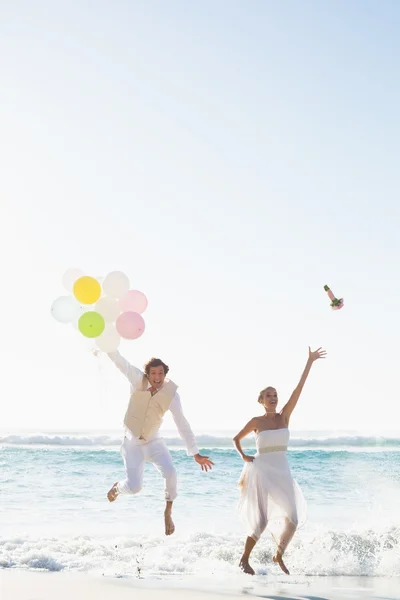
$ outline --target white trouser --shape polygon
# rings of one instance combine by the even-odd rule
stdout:
[[[118,491],[122,494],[136,494],[142,489],[144,466],[146,461],[150,462],[157,468],[164,478],[165,482],[165,499],[172,502],[177,496],[177,474],[172,462],[172,457],[163,439],[158,438],[144,444],[138,445],[135,440],[131,440],[125,437],[121,448],[121,454],[124,460],[126,475],[126,479],[118,483]]]

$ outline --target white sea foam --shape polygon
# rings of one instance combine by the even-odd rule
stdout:
[[[0,538],[0,568],[24,568],[57,571],[63,570],[100,572],[113,576],[157,578],[172,575],[183,577],[218,572],[219,576],[233,577],[238,570],[237,566],[244,538],[236,534],[217,535],[210,533],[197,533],[186,537],[178,534],[173,538],[143,536],[98,538],[88,536],[76,537],[18,537]],[[287,563],[293,575],[304,576],[400,576],[400,527],[393,527],[380,531],[369,530],[349,532],[329,531],[297,533],[287,553]],[[276,574],[277,567],[271,562],[274,545],[270,539],[265,538],[256,546],[253,556],[253,565],[258,575]]]
[[[22,434],[6,433],[0,436],[0,444],[15,445],[56,446],[109,447],[120,447],[123,437],[123,433],[88,434],[80,433],[66,433],[60,434],[39,432]],[[291,448],[323,449],[352,448],[366,449],[371,448],[400,449],[400,437],[390,436],[333,435],[311,434],[304,436],[292,432],[290,443]],[[202,434],[197,436],[198,445],[207,448],[232,448],[232,437],[220,435],[208,435]],[[181,439],[170,434],[166,434],[165,437],[170,447],[182,447],[183,443]],[[246,447],[255,445],[252,439],[242,441]]]

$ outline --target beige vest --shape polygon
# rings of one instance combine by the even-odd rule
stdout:
[[[147,390],[148,380],[144,376],[142,387],[134,391],[131,396],[124,420],[124,424],[132,433],[136,437],[145,440],[150,440],[158,431],[162,423],[164,415],[169,408],[174,397],[178,386],[170,380],[166,381],[161,389],[152,396],[150,391]]]

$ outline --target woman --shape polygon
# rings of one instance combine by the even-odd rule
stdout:
[[[289,574],[282,557],[298,526],[304,523],[306,515],[306,506],[300,488],[291,476],[286,454],[289,437],[289,421],[314,361],[327,355],[321,348],[312,352],[309,346],[309,356],[304,371],[298,384],[288,401],[281,411],[277,412],[278,397],[275,388],[268,387],[261,391],[258,401],[265,408],[265,414],[250,420],[247,424],[234,438],[235,447],[246,463],[239,482],[241,488],[240,513],[249,526],[249,535],[246,540],[240,566],[245,573],[254,575],[254,571],[249,562],[249,557],[254,547],[264,530],[268,527],[277,545],[277,550],[273,559],[285,573]],[[255,432],[257,451],[255,457],[244,454],[240,441],[252,432]]]

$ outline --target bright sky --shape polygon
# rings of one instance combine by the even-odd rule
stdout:
[[[257,393],[265,385],[275,385],[283,403],[297,383],[306,361],[308,345],[326,347],[328,358],[315,364],[291,423],[294,429],[353,429],[361,431],[397,428],[400,283],[399,273],[400,43],[400,5],[397,0],[317,2],[312,0],[178,1],[61,2],[17,0],[2,4],[0,21],[1,239],[2,257],[0,427],[42,429],[119,428],[128,398],[128,384],[106,359],[95,359],[80,333],[51,319],[49,306],[64,292],[60,280],[68,267],[79,267],[95,277],[116,269],[128,273],[133,287],[142,290],[149,299],[144,337],[121,345],[122,353],[138,367],[154,354],[169,363],[187,415],[195,431],[239,429],[258,412]],[[346,302],[343,311],[332,312],[322,285],[327,284]]]

